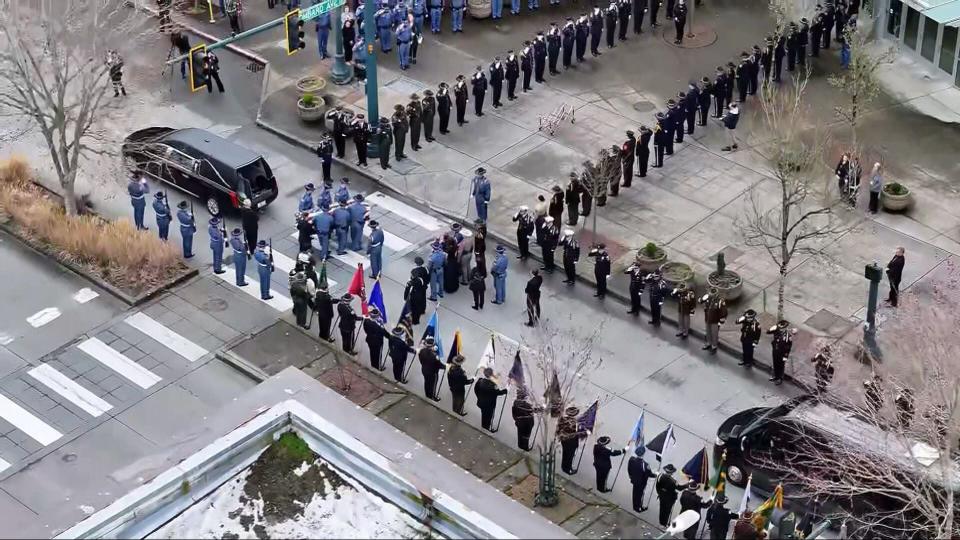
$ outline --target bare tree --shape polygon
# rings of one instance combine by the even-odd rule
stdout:
[[[603,148],[598,153],[598,157],[595,161],[587,160],[582,163],[582,168],[579,174],[579,180],[585,191],[593,199],[592,220],[592,238],[591,242],[595,243],[597,236],[597,223],[599,208],[606,204],[609,183],[619,180],[621,173],[619,156],[612,155],[609,149]]]
[[[107,91],[111,85],[107,60],[108,51],[133,46],[145,22],[142,16],[119,0],[3,0],[0,4],[0,38],[4,42],[0,54],[0,117],[29,124],[43,136],[63,194],[67,213],[74,216],[77,212],[75,185],[82,163],[93,154],[105,154],[111,151],[98,125],[112,105]]]
[[[877,74],[881,67],[892,62],[897,55],[893,46],[882,50],[871,49],[867,30],[849,26],[842,34],[850,52],[850,62],[848,68],[828,77],[828,82],[843,93],[848,101],[842,105],[835,106],[834,110],[837,117],[850,127],[852,137],[851,146],[857,149],[858,141],[858,122],[865,108],[879,94],[881,89]]]
[[[764,126],[770,137],[769,158],[777,191],[776,202],[770,207],[761,200],[761,186],[755,186],[748,191],[748,210],[735,221],[747,246],[764,248],[779,271],[777,317],[783,319],[787,273],[796,254],[817,254],[820,242],[847,232],[850,228],[840,220],[837,211],[841,206],[840,193],[831,187],[821,161],[829,136],[822,126],[806,132],[803,122],[807,117],[803,98],[809,75],[795,77],[792,87],[781,90],[777,85],[765,84],[759,89]]]

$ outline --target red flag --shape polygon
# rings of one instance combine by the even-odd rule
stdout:
[[[368,307],[365,289],[363,265],[360,262],[356,271],[352,279],[347,292],[360,298],[361,302],[361,308],[363,315],[368,315]]]

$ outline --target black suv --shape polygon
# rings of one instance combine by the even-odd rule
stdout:
[[[278,185],[270,167],[261,155],[207,131],[195,128],[177,129],[166,127],[152,127],[134,132],[126,138],[122,146],[122,154],[129,167],[200,199],[212,215],[219,215],[226,209],[240,209],[245,199],[250,201],[252,208],[261,209],[278,197]]]

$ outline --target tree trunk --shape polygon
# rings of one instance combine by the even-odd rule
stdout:
[[[78,214],[77,200],[75,191],[76,171],[75,169],[67,173],[61,180],[61,185],[65,211],[68,216],[77,216]]]
[[[784,319],[784,304],[785,284],[787,268],[786,265],[782,265],[780,269],[778,284],[778,291],[777,314],[778,321]]]
[[[595,196],[593,201],[592,218],[592,234],[593,242],[596,243],[597,233],[597,215],[599,211],[599,208],[596,203],[597,199]]]
[[[851,117],[850,122],[852,145],[852,150],[857,151],[857,145],[858,141],[857,134],[858,106],[858,98],[857,94],[851,95]]]

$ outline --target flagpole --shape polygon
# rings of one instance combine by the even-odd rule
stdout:
[[[530,441],[535,441],[540,427],[541,422],[541,418],[539,416],[536,421],[535,429],[532,436],[529,440]],[[525,451],[529,451],[533,449],[533,446],[531,446],[528,448],[522,449]]]
[[[435,388],[434,397],[439,397],[439,392],[443,385],[444,379],[445,379],[444,375],[447,371],[447,365],[445,364],[443,368],[442,373],[439,377],[439,381]]]
[[[610,485],[609,490],[612,490],[616,483],[623,464],[625,460],[626,456],[626,452],[624,451],[621,456],[621,460],[616,473],[612,484]]]
[[[576,467],[574,469],[573,473],[576,474],[579,470],[580,465],[582,461],[583,455],[584,455],[587,444],[586,440],[585,440],[582,446],[580,455],[578,459]]]
[[[385,371],[386,367],[384,356],[384,354],[383,347],[381,347],[379,356],[378,361],[378,370],[381,372]]]
[[[509,394],[504,394],[504,399],[501,408],[500,414],[498,420],[497,427],[490,432],[495,433],[499,430],[505,408],[505,405],[508,399]]]
[[[414,364],[417,359],[417,357],[419,350],[415,350],[414,356],[406,367],[406,369],[404,373],[404,382],[408,381],[408,377],[409,373],[412,369],[413,364]]]
[[[644,506],[647,508],[652,500],[653,494],[656,490],[656,482],[658,481],[661,474],[662,464],[662,458],[658,463],[657,476],[656,474],[654,489],[651,490],[646,503]]]

